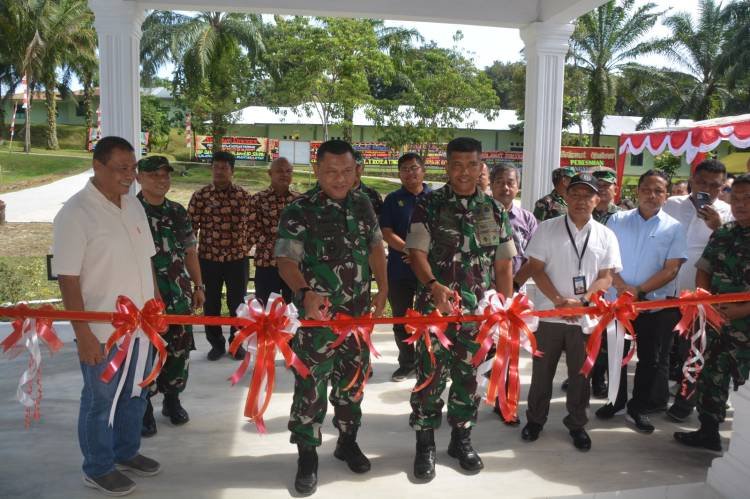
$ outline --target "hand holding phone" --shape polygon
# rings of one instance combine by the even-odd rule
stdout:
[[[699,211],[706,206],[711,204],[711,198],[709,194],[705,192],[696,192],[693,198],[692,197],[695,208]]]

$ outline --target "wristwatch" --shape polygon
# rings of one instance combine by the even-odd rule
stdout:
[[[198,285],[194,285],[193,290],[194,288],[194,291],[200,290],[205,292],[205,284],[200,284]]]
[[[295,297],[296,301],[303,302],[304,302],[304,299],[307,292],[312,291],[310,287],[302,287],[295,293]]]

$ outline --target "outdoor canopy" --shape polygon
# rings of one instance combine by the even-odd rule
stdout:
[[[645,148],[653,155],[658,155],[668,149],[671,154],[679,156],[685,153],[686,159],[691,165],[691,169],[706,158],[707,153],[718,147],[721,141],[727,140],[734,146],[742,149],[750,147],[750,113],[738,116],[726,117],[694,122],[688,127],[676,127],[640,131],[620,135],[617,163],[617,171],[618,185],[622,185],[622,179],[624,172],[626,158],[628,154],[640,154]]]

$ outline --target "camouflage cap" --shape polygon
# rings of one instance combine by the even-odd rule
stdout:
[[[170,164],[167,158],[163,156],[148,156],[138,161],[138,172],[153,172],[158,170],[161,168],[165,168],[169,171],[173,173],[174,169]]]
[[[560,167],[559,170],[561,175],[565,177],[574,177],[577,173],[574,167]]]
[[[603,169],[592,172],[593,177],[600,181],[606,182],[612,184],[616,184],[617,180],[616,173],[612,170],[608,168]]]
[[[591,174],[583,172],[574,176],[571,181],[567,188],[568,192],[572,188],[577,185],[584,185],[590,188],[596,193],[598,193],[598,188],[597,181]]]

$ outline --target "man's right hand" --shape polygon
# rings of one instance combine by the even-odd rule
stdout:
[[[76,340],[79,358],[82,363],[91,366],[98,364],[104,360],[104,354],[103,349],[99,341],[90,330],[88,333],[77,336]]]
[[[448,315],[453,314],[453,307],[450,300],[454,293],[451,289],[435,281],[430,288],[430,294],[431,294],[433,303],[438,310],[442,313]]]
[[[560,298],[554,302],[555,308],[565,308],[582,307],[583,305],[581,301],[577,299],[573,298]],[[579,320],[577,316],[564,316],[563,319],[567,322],[573,324],[577,324]]]
[[[315,320],[324,320],[329,319],[328,314],[324,312],[327,307],[327,301],[325,297],[311,290],[305,293],[303,304],[305,312],[305,318]]]

